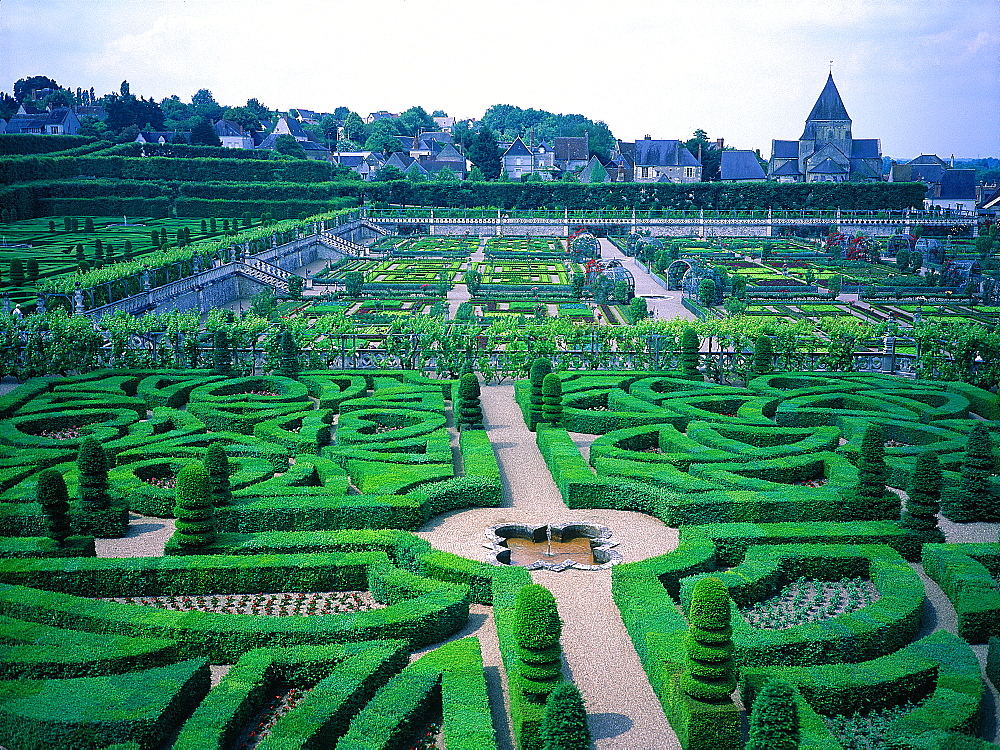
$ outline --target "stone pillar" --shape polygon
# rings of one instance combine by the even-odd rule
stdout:
[[[10,296],[9,292],[4,292],[2,296],[2,311],[5,316],[9,316],[12,311],[10,300]]]
[[[45,300],[44,295],[38,293],[36,304],[35,312],[42,314],[46,313]]]
[[[84,314],[85,310],[83,293],[79,282],[77,282],[75,286],[74,297],[74,313],[78,315]]]

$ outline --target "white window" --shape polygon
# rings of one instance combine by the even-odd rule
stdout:
[[[686,167],[685,170],[685,177],[692,178],[696,176],[696,168],[692,167]]]
[[[641,178],[649,178],[649,168],[647,167],[641,167]]]

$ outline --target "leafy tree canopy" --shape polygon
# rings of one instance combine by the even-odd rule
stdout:
[[[224,109],[217,102],[209,89],[199,89],[192,97],[191,104],[196,114],[202,117],[206,117],[214,121],[220,120]]]
[[[248,107],[235,107],[233,108],[226,108],[223,112],[222,118],[240,125],[246,131],[259,131],[263,130],[262,124],[259,115]]]
[[[29,93],[34,90],[49,88],[58,89],[59,85],[55,80],[45,76],[38,75],[20,79],[14,83],[13,90],[14,98],[18,104],[24,102]]]
[[[413,106],[405,111],[397,118],[398,122],[397,128],[400,135],[416,135],[421,131],[432,131],[436,129],[436,125],[430,115],[420,106]]]
[[[608,126],[603,121],[594,121],[580,114],[556,114],[544,110],[526,109],[507,104],[498,104],[488,108],[482,119],[483,124],[501,134],[506,140],[518,137],[526,138],[533,131],[535,140],[551,141],[556,137],[579,137],[588,134],[591,155],[607,156],[609,151],[615,147],[616,141]]]
[[[300,143],[292,136],[288,134],[283,134],[276,137],[274,145],[274,151],[281,155],[303,159],[307,158],[304,150]]]

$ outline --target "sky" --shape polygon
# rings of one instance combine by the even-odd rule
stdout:
[[[208,88],[222,105],[239,106],[254,97],[273,109],[302,108],[326,112],[343,105],[362,114],[384,109],[397,113],[415,104],[461,118],[479,118],[490,105],[502,103],[602,119],[621,140],[688,138],[697,127],[737,148],[758,148],[768,157],[772,139],[797,139],[831,68],[858,138],[880,138],[883,154],[900,159],[926,153],[971,158],[1000,157],[1000,3],[993,0],[703,0],[694,3],[674,0],[509,0],[499,3],[472,0],[117,0],[0,0],[0,90],[12,91],[14,80],[45,74],[69,89],[93,87],[98,95],[115,91],[126,78],[134,94],[160,99],[176,94],[186,101],[199,89]]]

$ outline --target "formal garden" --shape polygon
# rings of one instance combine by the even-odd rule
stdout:
[[[0,377],[0,737],[3,748],[336,748],[340,750],[574,750],[590,748],[965,750],[995,746],[1000,675],[1000,349],[996,228],[942,227],[933,214],[911,236],[848,237],[836,230],[842,209],[886,221],[919,205],[918,185],[600,185],[349,181],[322,163],[230,158],[196,147],[99,144],[84,138],[52,153],[13,154],[0,161]],[[166,304],[93,313],[225,266],[323,242],[326,254],[225,304],[178,310]],[[774,209],[814,222],[776,236],[652,237],[639,220],[762,221]],[[495,233],[435,235],[416,226],[431,214],[452,221],[495,221]],[[531,234],[530,221],[562,221],[562,235]],[[670,300],[685,317],[654,317],[652,305]]]

